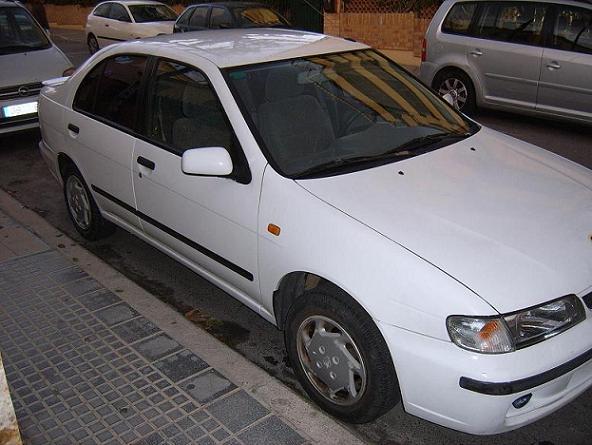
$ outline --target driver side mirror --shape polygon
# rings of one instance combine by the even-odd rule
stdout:
[[[210,176],[227,176],[231,174],[233,170],[233,165],[232,160],[227,150],[222,147],[206,147],[190,149],[185,151],[182,156],[182,169],[183,173],[191,175]]]

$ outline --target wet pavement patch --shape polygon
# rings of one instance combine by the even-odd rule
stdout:
[[[201,312],[197,309],[192,309],[184,313],[186,318],[199,326],[203,329],[230,347],[234,348],[239,344],[246,342],[249,339],[250,331],[233,322],[215,319]]]

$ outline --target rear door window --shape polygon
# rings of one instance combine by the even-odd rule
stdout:
[[[477,37],[516,43],[534,45],[541,45],[543,42],[543,26],[546,14],[549,9],[549,4],[513,2],[511,3],[483,3],[480,15],[475,32]]]
[[[107,4],[98,5],[93,14],[94,15],[100,17],[108,18],[111,6],[111,3],[105,3]]]
[[[143,56],[127,55],[121,55],[102,62],[89,73],[82,82],[76,94],[73,106],[75,110],[84,112],[112,123],[119,127],[134,130],[136,117],[138,109],[139,94],[146,66],[147,58]]]
[[[468,34],[470,26],[477,8],[477,3],[461,2],[454,5],[451,9],[443,23],[442,28],[443,32],[455,34]]]
[[[551,42],[552,47],[558,49],[592,54],[592,11],[580,8],[564,5],[558,8],[557,16],[555,20]]]

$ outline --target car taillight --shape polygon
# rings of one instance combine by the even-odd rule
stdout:
[[[424,62],[426,61],[427,55],[427,45],[425,37],[422,41],[421,56],[421,61]]]

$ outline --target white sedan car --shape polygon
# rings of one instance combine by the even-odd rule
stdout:
[[[568,403],[592,385],[592,171],[536,147],[483,127],[458,113],[403,69],[363,44],[312,33],[276,29],[203,31],[126,43],[103,50],[63,84],[44,87],[40,107],[42,136],[41,151],[57,181],[63,184],[67,208],[77,231],[90,240],[106,235],[116,223],[203,276],[285,331],[286,347],[295,372],[309,396],[330,413],[349,422],[369,422],[401,401],[407,412],[460,431],[478,434],[500,433],[530,423]]]
[[[87,45],[91,54],[110,44],[122,41],[156,36],[163,34],[172,34],[177,15],[171,8],[161,2],[146,0],[132,0],[130,1],[112,1],[102,2],[93,9],[87,18],[85,29]]]

